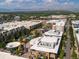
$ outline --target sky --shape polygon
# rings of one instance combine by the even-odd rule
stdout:
[[[18,9],[22,9],[28,11],[29,10],[33,11],[38,10],[38,11],[45,10],[67,10],[72,11],[72,10],[76,11],[77,10],[78,12],[79,8],[78,5],[79,7],[79,0],[0,0],[0,9],[13,9],[11,10]]]

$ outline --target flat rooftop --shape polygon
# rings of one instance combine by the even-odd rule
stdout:
[[[0,59],[27,59],[29,58],[25,58],[12,55],[10,53],[0,52]]]
[[[67,15],[51,15],[52,18],[67,18]]]
[[[64,19],[59,19],[57,20],[50,20],[46,22],[49,23],[53,23],[51,24],[55,23],[57,27],[58,26],[64,26],[66,22],[67,19],[62,20]]]
[[[60,46],[61,39],[64,31],[61,31],[61,30],[54,30],[52,29],[44,33],[43,36],[40,37],[38,37],[30,41],[30,44],[32,45],[30,49],[37,50],[37,51],[50,52],[50,53],[55,53],[55,54],[58,54],[59,46]],[[56,23],[57,25],[56,25],[57,26],[57,25],[59,25],[59,26],[65,26],[66,20],[49,20],[49,21],[47,21],[47,23]],[[60,23],[58,24],[58,23]],[[59,24],[60,24],[60,25]],[[63,28],[64,29],[64,28]]]
[[[0,25],[0,29],[3,29],[3,31],[9,31],[13,29],[17,29],[16,28],[24,26],[25,28],[29,29],[31,25],[32,26],[37,25],[38,24],[42,22],[42,21],[35,20],[37,21],[33,20],[35,21],[17,21],[9,22],[1,24]]]
[[[72,27],[74,31],[75,36],[76,35],[78,43],[79,45],[79,20],[75,20],[73,21],[72,22]]]
[[[32,39],[37,41],[30,41],[33,42],[34,42],[32,47],[30,49],[36,50],[39,51],[48,52],[57,54],[58,52],[61,40],[61,37],[51,37],[47,36],[49,37],[45,36],[43,37]],[[37,39],[38,39],[39,40],[37,40]]]
[[[63,33],[63,31],[51,30],[48,31],[43,34],[46,36],[60,36],[61,37]]]
[[[72,26],[75,30],[77,28],[78,30],[79,26],[79,20],[74,20],[76,21],[72,21]]]

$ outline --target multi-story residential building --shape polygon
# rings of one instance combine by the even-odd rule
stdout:
[[[57,20],[50,20],[46,22],[52,24],[52,29],[54,30],[58,30],[63,31],[65,29],[62,29],[66,26],[64,26],[66,23],[67,19],[61,19]]]
[[[51,21],[50,22],[52,23],[56,23],[56,25],[55,29],[52,29],[44,33],[42,37],[39,37],[34,39],[30,41],[31,47],[30,46],[31,52],[31,54],[35,55],[35,57],[42,55],[45,55],[47,57],[45,58],[51,59],[49,58],[56,59],[57,58],[58,52],[60,48],[61,39],[64,31],[59,29],[57,29],[57,24],[60,24],[60,26],[63,30],[65,28],[61,26],[65,26],[66,21],[58,20],[53,20]],[[48,20],[47,24],[49,22],[49,21]]]
[[[56,19],[67,19],[67,15],[52,15],[47,18]]]
[[[35,20],[37,21],[17,21],[9,22],[1,24],[0,25],[1,28],[0,29],[4,30],[5,32],[6,30],[9,31],[13,29],[17,29],[16,28],[24,26],[26,29],[32,29],[38,27],[42,22],[43,21],[39,21]]]
[[[0,37],[1,35],[0,39],[3,39],[1,38],[5,39],[9,36],[13,35],[14,36],[17,32],[24,31],[25,30],[27,34],[26,35],[28,34],[31,29],[39,28],[42,24],[42,21],[36,20],[32,20],[34,21],[17,21],[9,22],[1,24],[0,25]]]
[[[45,35],[45,36],[38,38],[33,44],[32,42],[33,46],[30,48],[32,52],[32,54],[36,55],[45,54],[46,57],[55,59],[57,56],[60,44],[62,36],[58,36],[50,35]],[[59,35],[61,35],[60,33]]]
[[[72,20],[72,25],[74,36],[76,40],[78,52],[79,50],[79,20],[74,20],[73,22]]]

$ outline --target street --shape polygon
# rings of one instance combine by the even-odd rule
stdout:
[[[70,23],[69,24],[70,20],[68,20],[66,26],[67,24],[67,31],[66,29],[67,33],[67,41],[65,49],[65,53],[66,53],[65,59],[71,59],[71,50],[70,37],[69,33]]]

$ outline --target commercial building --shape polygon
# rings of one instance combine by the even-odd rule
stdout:
[[[74,20],[73,22],[72,20],[72,25],[74,36],[76,40],[78,50],[79,52],[79,20]]]

